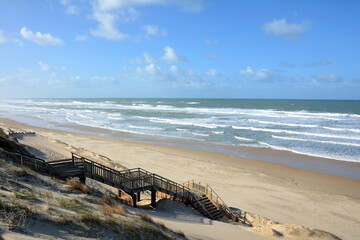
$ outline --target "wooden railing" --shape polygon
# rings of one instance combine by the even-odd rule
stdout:
[[[1,149],[1,151],[10,157],[14,163],[23,167],[27,167],[36,171],[44,173],[48,173],[49,169],[47,163],[46,165],[45,160],[33,156],[22,154],[17,153],[13,152],[10,152],[3,149]]]
[[[12,156],[13,162],[21,166],[24,166],[43,173],[51,174],[58,169],[60,170],[70,166],[76,169],[80,169],[83,175],[85,176],[122,190],[130,194],[148,190],[155,190],[165,193],[182,202],[191,204],[202,208],[202,210],[210,215],[206,208],[199,199],[204,195],[220,210],[230,219],[237,221],[243,217],[230,210],[230,209],[225,203],[213,190],[208,184],[204,185],[193,181],[189,181],[183,184],[179,184],[173,181],[156,174],[147,171],[141,168],[137,168],[122,170],[116,170],[107,166],[98,163],[80,155],[73,153],[71,159],[48,161],[32,156],[8,152],[4,150],[3,151]]]
[[[209,185],[207,184],[196,183],[193,179],[189,181],[182,184],[187,187],[194,192],[199,195],[205,195],[219,210],[223,212],[225,216],[234,221],[238,221],[243,218],[245,218],[241,215],[241,211],[238,213],[232,211],[227,205]]]

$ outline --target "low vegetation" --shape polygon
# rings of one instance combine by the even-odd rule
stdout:
[[[99,189],[92,189],[91,191],[84,185],[80,183],[75,179],[71,179],[67,182],[59,181],[37,173],[30,169],[17,167],[3,160],[9,158],[0,153],[0,221],[4,222],[8,227],[9,231],[16,231],[26,236],[28,234],[33,235],[33,231],[32,226],[39,222],[58,227],[60,232],[68,234],[69,238],[78,238],[113,239],[133,239],[137,240],[148,239],[152,240],[163,239],[185,239],[184,233],[170,231],[163,223],[155,223],[146,213],[133,214],[128,211],[126,206],[113,196],[106,193],[99,195]]]
[[[83,193],[88,193],[88,190],[85,184],[79,182],[75,179],[74,178],[70,178],[68,182],[68,184],[73,190],[77,190],[82,192]]]

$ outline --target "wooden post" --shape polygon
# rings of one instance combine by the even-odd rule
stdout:
[[[22,167],[23,165],[23,157],[24,156],[20,155],[20,163]]]
[[[133,203],[133,207],[135,207],[136,209],[137,205],[137,198],[136,194],[131,194],[132,199]]]
[[[122,196],[122,190],[118,189],[118,197],[121,198]]]
[[[151,190],[151,205],[154,209],[156,206],[156,190]]]
[[[83,184],[85,184],[86,180],[86,179],[85,175],[83,175],[79,177],[80,182]]]
[[[137,192],[137,200],[138,202],[141,201],[140,194],[140,192]]]

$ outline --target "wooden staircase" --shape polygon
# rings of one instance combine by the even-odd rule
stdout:
[[[129,169],[119,171],[100,164],[96,162],[76,154],[72,153],[72,158],[68,159],[49,161],[16,153],[12,153],[17,157],[13,161],[22,166],[26,166],[40,172],[61,178],[78,177],[84,184],[87,177],[119,189],[123,191],[132,197],[134,207],[138,201],[140,192],[151,191],[151,206],[156,207],[156,192],[158,191],[166,194],[170,196],[175,200],[192,206],[206,217],[214,220],[218,220],[225,216],[231,220],[236,222],[240,221],[251,226],[251,224],[247,221],[245,212],[240,211],[237,213],[233,212],[225,203],[214,191],[210,186],[206,184],[196,183],[192,180],[182,184],[179,184],[163,177],[140,168]]]
[[[45,162],[48,164],[50,174],[59,178],[78,177],[83,180],[84,170],[82,166],[82,163],[72,161],[74,160],[72,159],[66,159],[62,160],[58,160]]]
[[[198,205],[198,210],[205,216],[213,220],[217,220],[223,217],[224,215],[224,213],[209,199],[206,195],[202,195],[200,199],[198,199],[199,207]]]

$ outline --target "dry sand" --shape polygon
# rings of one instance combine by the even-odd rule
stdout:
[[[27,135],[19,139],[24,143],[34,147],[50,158],[49,149],[55,150],[59,154],[70,158],[70,151],[75,151],[105,163],[111,158],[118,169],[124,166],[129,168],[140,167],[180,183],[191,180],[208,183],[230,207],[237,208],[260,216],[251,218],[257,227],[251,229],[215,221],[211,221],[182,206],[162,203],[158,208],[149,212],[154,218],[160,220],[173,229],[180,230],[193,239],[262,239],[266,236],[276,237],[283,234],[286,239],[331,239],[331,236],[312,229],[319,229],[332,233],[342,239],[358,239],[360,232],[360,181],[336,176],[301,170],[271,163],[243,159],[220,154],[163,146],[131,142],[92,135],[59,131],[33,127],[5,119],[1,119],[2,126],[13,126],[38,133],[34,135]],[[250,231],[262,234],[255,234]]]

